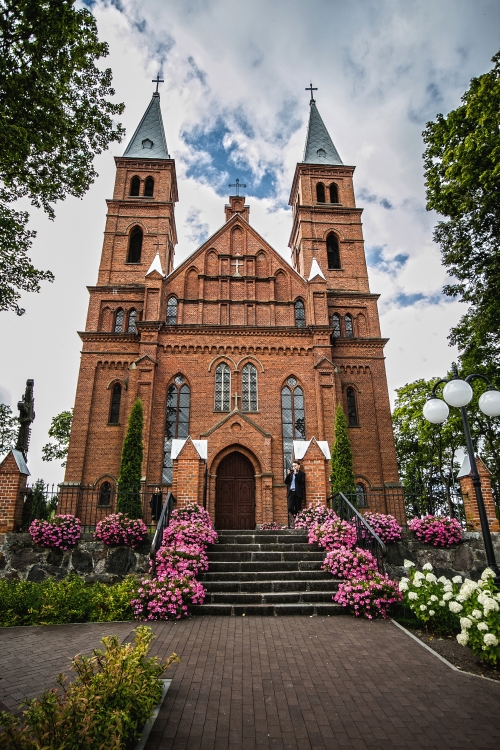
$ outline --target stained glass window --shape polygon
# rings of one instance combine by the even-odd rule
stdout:
[[[317,183],[316,187],[317,201],[318,202],[325,203],[325,187],[323,183]]]
[[[130,234],[128,255],[127,262],[132,263],[139,263],[141,259],[143,236],[142,228],[135,226],[132,230]]]
[[[119,383],[115,383],[112,390],[110,409],[109,420],[109,424],[119,424],[120,408],[122,389],[121,385]]]
[[[114,332],[123,332],[124,314],[124,310],[120,308],[116,311],[115,320]]]
[[[356,398],[354,388],[348,387],[346,393],[347,399],[348,421],[349,426],[358,426],[358,420]]]
[[[340,260],[340,256],[339,245],[338,240],[335,234],[330,233],[327,238],[327,247],[328,269],[332,270],[341,268]]]
[[[251,364],[247,364],[243,367],[242,374],[242,411],[257,411],[257,369]]]
[[[137,319],[137,312],[135,309],[131,309],[129,313],[128,324],[128,333],[136,333],[137,331],[136,325]]]
[[[154,193],[154,179],[151,177],[147,177],[145,181],[144,194],[144,196],[151,197],[153,197]]]
[[[109,481],[105,481],[100,485],[99,496],[99,505],[104,506],[108,506],[111,504],[112,492],[112,486]]]
[[[140,187],[140,179],[138,176],[134,176],[131,180],[130,189],[130,195],[133,196],[137,196],[139,195]]]
[[[295,304],[295,320],[296,326],[301,328],[306,326],[305,313],[305,309],[304,304],[301,300],[297,300]]]
[[[351,315],[350,314],[346,314],[345,319],[345,327],[346,337],[349,338],[353,338],[354,334],[353,329],[353,320]]]
[[[366,491],[364,485],[361,483],[356,483],[356,499],[358,508],[366,507],[367,503],[366,502]]]
[[[339,314],[335,313],[332,317],[332,321],[333,335],[334,338],[338,338],[341,337],[341,329],[340,318]]]
[[[230,411],[230,370],[227,364],[222,363],[217,366],[215,376],[215,411]]]
[[[289,378],[281,393],[282,411],[282,430],[283,436],[284,470],[285,476],[291,467],[293,443],[294,440],[306,440],[305,421],[305,407],[303,389],[296,384],[295,378]],[[291,385],[290,381],[295,381]]]
[[[167,306],[167,312],[166,321],[167,325],[175,325],[177,322],[177,312],[178,302],[176,298],[172,296],[168,299]]]
[[[167,393],[166,424],[164,444],[164,450],[163,473],[162,478],[164,483],[171,483],[173,475],[173,461],[171,457],[172,440],[175,438],[187,438],[189,434],[190,400],[190,391],[189,387],[185,382],[185,377],[179,374],[174,378],[174,383],[169,386]]]

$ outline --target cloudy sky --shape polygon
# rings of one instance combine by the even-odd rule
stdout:
[[[223,223],[229,182],[244,181],[253,225],[287,260],[291,215],[287,204],[295,164],[302,159],[308,114],[308,95],[304,90],[311,80],[318,89],[315,100],[344,163],[356,166],[355,183],[358,205],[364,208],[363,221],[372,292],[379,292],[382,333],[391,339],[386,349],[389,390],[393,399],[394,389],[417,378],[444,373],[455,356],[446,339],[450,328],[463,312],[463,307],[440,294],[446,279],[431,232],[438,218],[425,210],[421,134],[427,121],[458,106],[471,78],[491,69],[491,58],[500,47],[500,5],[497,0],[346,0],[254,0],[249,4],[233,0],[89,0],[85,3],[96,16],[100,37],[109,43],[110,54],[105,63],[113,69],[116,99],[127,104],[121,120],[127,130],[127,139],[96,159],[98,178],[83,200],[69,199],[56,207],[56,220],[51,222],[33,208],[31,225],[38,233],[32,256],[36,267],[52,269],[56,283],[43,285],[41,294],[24,296],[25,316],[1,313],[0,401],[16,406],[28,377],[35,378],[36,413],[29,464],[33,477],[56,483],[64,477],[58,463],[44,464],[39,457],[52,416],[73,405],[79,364],[80,340],[75,331],[84,329],[88,299],[86,285],[95,284],[105,219],[105,199],[113,194],[114,156],[122,153],[155,90],[151,81],[159,71],[165,81],[161,86],[161,103],[169,151],[176,162],[180,199],[175,212],[179,237],[175,263],[179,263]]]

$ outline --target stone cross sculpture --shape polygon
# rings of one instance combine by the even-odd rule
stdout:
[[[31,424],[35,418],[33,388],[34,390],[34,380],[29,378],[26,382],[26,388],[22,400],[18,402],[19,418],[20,423],[16,446],[16,450],[19,450],[23,455],[26,462],[29,445],[31,429]]]

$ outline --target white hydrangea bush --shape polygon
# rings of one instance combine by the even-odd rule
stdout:
[[[461,628],[458,613],[454,605],[462,583],[462,576],[456,576],[451,580],[444,577],[437,578],[430,563],[426,563],[420,571],[416,570],[415,565],[410,560],[405,560],[404,565],[407,575],[400,580],[399,585],[400,590],[403,594],[405,603],[413,612],[418,620],[429,627],[435,632],[441,634],[453,634]]]
[[[488,567],[482,574],[480,580],[476,582],[469,579],[465,579],[457,595],[454,603],[459,610],[461,631],[457,636],[457,640],[461,645],[469,647],[474,654],[493,665],[500,663],[500,593],[494,583],[494,572]]]

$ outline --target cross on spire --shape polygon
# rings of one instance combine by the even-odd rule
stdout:
[[[156,83],[156,92],[154,93],[158,93],[158,89],[159,83],[165,82],[164,81],[164,79],[160,79],[159,75],[158,73],[156,79],[152,79],[152,83]]]
[[[239,178],[236,178],[236,182],[234,184],[230,184],[227,186],[236,188],[236,195],[239,196],[239,189],[241,188],[245,188],[248,186],[245,184],[240,184]]]
[[[310,91],[310,93],[311,97],[310,102],[314,102],[313,91],[317,91],[318,89],[317,87],[313,87],[312,84],[312,80],[310,83],[310,86],[305,88],[305,90]]]

